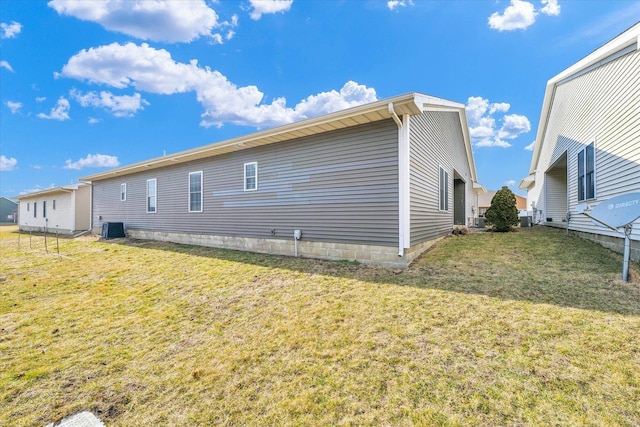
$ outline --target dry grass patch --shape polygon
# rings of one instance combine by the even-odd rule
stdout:
[[[413,425],[418,424],[453,425],[555,424],[640,425],[640,297],[637,264],[632,265],[633,284],[620,282],[621,258],[617,254],[554,230],[537,228],[510,234],[481,233],[447,239],[403,273],[356,264],[288,258],[146,241],[97,242],[89,238],[61,241],[61,257],[45,254],[41,244],[37,249],[17,248],[17,234],[5,231],[0,236],[0,310],[0,425],[43,425],[52,420],[87,408],[111,425]]]

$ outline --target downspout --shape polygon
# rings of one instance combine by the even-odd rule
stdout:
[[[400,130],[403,124],[402,123],[400,119],[396,113],[393,106],[393,103],[389,102],[391,103],[388,103],[388,108],[389,112]]]
[[[93,202],[94,204],[93,195],[93,186],[92,182],[89,183],[90,189],[90,209],[89,216],[90,214],[89,228],[88,232],[92,232],[93,228]]]
[[[408,225],[408,213],[405,208],[408,204],[408,199],[409,195],[407,191],[409,184],[406,172],[408,170],[409,130],[409,115],[403,115],[404,124],[395,111],[393,103],[388,103],[388,110],[392,118],[398,127],[398,190],[399,196],[398,217],[399,221],[398,230],[398,256],[403,258],[404,254],[405,242],[407,234],[406,229]]]

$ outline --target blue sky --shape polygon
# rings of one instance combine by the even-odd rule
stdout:
[[[371,101],[414,91],[466,104],[479,181],[491,190],[508,184],[517,193],[517,184],[528,172],[546,81],[640,20],[640,1],[515,0],[501,1],[348,0],[139,1],[129,0],[81,1],[61,0],[43,1],[3,0],[0,5],[0,195],[8,197],[76,182],[78,178],[111,168],[215,142]]]

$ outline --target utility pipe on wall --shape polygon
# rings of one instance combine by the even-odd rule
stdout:
[[[295,230],[294,231],[294,253],[295,257],[298,257],[298,240],[302,239],[301,238],[302,233],[301,230],[297,229]]]

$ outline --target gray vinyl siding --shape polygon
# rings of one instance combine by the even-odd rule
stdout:
[[[464,141],[458,113],[450,112],[427,112],[410,118],[410,194],[411,246],[451,233],[454,222],[454,182],[457,173],[465,182],[466,192],[465,196],[467,207],[472,197],[471,193],[472,183]],[[449,211],[445,212],[439,210],[439,169],[441,165],[449,174]],[[469,216],[465,206],[465,217]]]
[[[102,181],[94,181],[94,228],[106,221],[124,222],[127,229],[263,238],[292,239],[294,229],[302,229],[304,240],[391,246],[398,245],[398,194],[397,127],[392,119],[240,151],[191,162]],[[203,171],[202,212],[189,212],[189,172]],[[244,163],[258,162],[258,190],[244,191]],[[157,178],[157,213],[146,213],[146,180]],[[127,200],[120,202],[120,186],[123,182],[127,184]]]
[[[568,173],[566,193],[570,210],[575,211],[575,205],[586,202],[578,200],[577,173],[578,152],[595,140],[595,199],[586,201],[593,206],[616,195],[640,191],[640,52],[634,51],[558,85],[555,91],[538,165],[538,171],[545,171],[566,151]],[[561,197],[548,182],[544,182],[543,176],[536,175],[536,188],[530,192],[530,199],[537,200],[537,207],[544,210],[544,219],[553,213],[554,223],[557,207],[553,205]],[[618,234],[596,226],[584,215],[573,215],[569,227],[575,230],[616,236]],[[640,222],[636,222],[632,239],[640,240]]]

